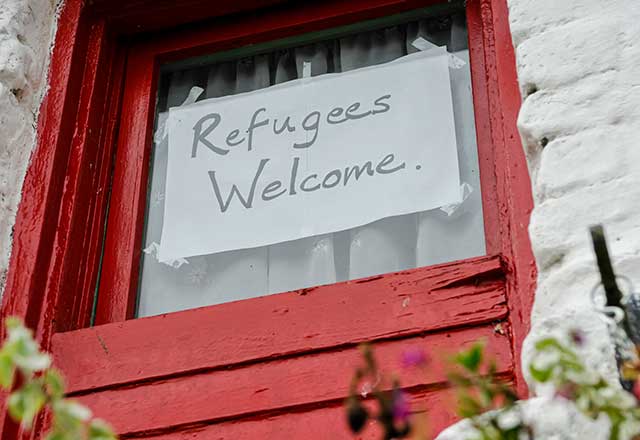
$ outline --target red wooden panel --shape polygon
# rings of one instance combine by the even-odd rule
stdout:
[[[315,440],[379,440],[382,434],[372,421],[359,436],[355,436],[348,431],[345,421],[345,411],[340,402],[317,408],[271,415],[265,415],[212,424],[197,424],[186,429],[154,434],[142,434],[140,438],[152,440],[242,440],[269,439],[292,439],[299,440],[311,438]],[[410,393],[412,408],[428,408],[427,414],[421,411],[417,416],[420,422],[427,421],[428,432],[435,435],[457,420],[454,409],[455,398],[449,389],[430,392],[415,392]]]
[[[42,316],[48,311],[53,310],[55,297],[47,295],[45,289],[60,210],[60,202],[65,177],[70,141],[75,129],[80,86],[75,86],[71,78],[82,78],[84,64],[81,56],[86,47],[88,27],[86,23],[81,23],[80,18],[83,2],[79,0],[67,0],[58,21],[55,50],[49,65],[48,90],[41,105],[38,117],[37,140],[22,187],[22,195],[13,231],[11,257],[2,299],[1,318],[14,315],[22,317],[28,326],[38,330],[38,336],[47,347],[52,327],[50,320],[43,325]],[[5,408],[6,392],[0,392],[0,438],[23,439],[18,426],[7,415]],[[4,326],[0,326],[0,336],[5,336]]]
[[[112,138],[114,121],[107,118],[115,113],[110,107],[117,107],[121,89],[123,56],[104,40],[105,24],[101,22],[94,26],[89,37],[88,50],[78,112],[77,127],[72,141],[56,235],[46,287],[47,295],[59,297],[50,301],[56,304],[55,310],[47,310],[41,320],[57,322],[54,331],[61,331],[89,325],[93,306],[93,294],[98,273],[98,263],[102,246],[107,197],[109,193],[110,171],[103,165],[110,163],[113,152]],[[78,272],[78,263],[87,270]],[[64,295],[68,291],[79,292],[75,295]],[[92,188],[83,192],[81,188]]]
[[[508,9],[505,0],[477,0],[469,3],[470,21],[482,20],[482,33],[470,33],[471,42],[470,47],[476,48],[484,44],[486,56],[486,73],[484,79],[474,74],[474,96],[477,92],[487,94],[489,131],[478,132],[490,137],[490,142],[501,147],[492,149],[492,158],[486,158],[501,166],[495,166],[496,186],[492,193],[498,206],[497,219],[490,222],[498,227],[497,234],[501,239],[499,253],[503,255],[507,274],[507,292],[515,355],[519,360],[523,340],[529,330],[531,309],[534,296],[537,272],[528,233],[529,218],[533,204],[530,180],[525,157],[516,125],[516,121],[521,102],[516,73],[516,65],[508,21]],[[520,395],[525,396],[527,392],[526,384],[519,368],[516,383]],[[476,78],[484,83],[484,87],[477,88],[475,82]]]
[[[188,23],[190,28],[215,27],[221,22],[210,19],[224,16],[225,19],[236,16],[247,18],[254,17],[259,20],[264,18],[266,12],[289,10],[298,10],[310,17],[319,15],[319,11],[352,11],[358,9],[386,8],[386,15],[400,11],[441,2],[442,0],[327,0],[313,2],[302,0],[219,0],[215,2],[199,0],[92,0],[92,13],[108,17],[113,28],[125,35],[158,30],[166,31],[166,29]],[[185,27],[178,28],[184,32]],[[335,13],[336,16],[345,14]]]
[[[135,49],[152,52],[162,60],[184,59],[191,56],[200,55],[257,43],[354,23],[387,16],[419,8],[448,3],[442,0],[326,0],[313,2],[301,1],[258,13],[222,17],[221,19],[179,29],[174,32],[166,31],[141,38],[141,45]]]
[[[44,289],[49,271],[49,261],[58,222],[59,206],[66,174],[67,157],[69,153],[70,140],[75,130],[80,87],[72,87],[69,79],[71,75],[82,76],[85,61],[78,58],[78,53],[83,51],[86,46],[87,28],[81,25],[79,18],[82,2],[78,0],[71,0],[66,4],[58,24],[60,31],[56,37],[57,49],[51,59],[49,89],[42,103],[38,121],[38,141],[23,183],[23,193],[14,229],[12,254],[2,301],[2,316],[17,315],[22,316],[30,327],[37,328],[41,310],[46,306]],[[0,333],[4,333],[4,328],[0,328]]]
[[[96,324],[119,321],[133,316],[135,304],[139,271],[138,270],[141,253],[140,246],[144,221],[151,141],[151,128],[153,117],[151,107],[155,102],[155,89],[154,60],[136,56],[135,60],[130,60],[127,67],[127,77],[137,77],[136,84],[126,83],[127,91],[124,95],[120,126],[111,194],[103,260],[103,268],[100,280],[98,304],[95,320]]]
[[[120,435],[154,431],[203,422],[212,422],[276,411],[290,411],[296,408],[342,401],[348,394],[349,379],[354,367],[361,362],[358,347],[352,347],[336,351],[324,352],[254,364],[228,370],[227,369],[139,384],[132,387],[116,388],[81,396],[80,400],[91,408],[99,416],[111,421]],[[396,370],[403,351],[410,347],[421,347],[433,354],[433,360],[426,370],[408,370],[403,376],[403,386],[410,388],[442,386],[446,381],[446,359],[460,349],[484,337],[488,341],[487,352],[489,356],[495,358],[499,371],[504,373],[512,371],[513,363],[509,338],[501,333],[495,333],[493,325],[483,327],[380,343],[376,345],[376,355],[381,366]]]
[[[92,0],[92,8],[94,13],[101,16],[109,16],[114,28],[125,34],[130,34],[159,28],[176,26],[180,24],[198,21],[213,17],[231,14],[285,2],[286,0],[218,0],[214,2],[203,2],[199,0],[183,0],[179,2],[172,0]]]
[[[326,286],[219,305],[58,334],[54,336],[52,346],[55,362],[68,376],[70,391],[85,390],[196,370],[216,368],[223,366],[369,340],[395,337],[463,325],[486,322],[502,318],[506,313],[503,275],[498,257],[482,257],[462,263],[451,263],[427,269],[419,269]]]

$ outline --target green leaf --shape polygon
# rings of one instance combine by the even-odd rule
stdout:
[[[484,386],[479,389],[480,395],[483,399],[483,404],[486,406],[490,406],[493,402],[495,398],[496,397],[492,388],[487,386]]]
[[[46,396],[39,383],[35,382],[29,382],[21,389],[11,394],[9,398],[9,413],[13,419],[20,422],[27,430],[31,427],[34,418],[43,407],[46,401]]]
[[[472,380],[464,375],[453,372],[447,374],[447,376],[449,381],[454,385],[461,388],[467,388],[472,386],[473,384]]]
[[[0,354],[0,387],[6,390],[10,389],[13,383],[15,370],[15,367],[10,356],[6,352],[2,351]]]
[[[5,319],[5,327],[9,330],[11,330],[17,328],[23,327],[23,323],[21,319],[15,316],[10,316]]]
[[[40,412],[46,402],[46,396],[39,383],[33,382],[25,385],[23,394],[24,402],[24,410],[23,425],[29,428],[37,414]]]
[[[2,350],[9,354],[14,364],[19,368],[27,375],[35,371],[42,371],[48,368],[51,362],[50,356],[41,352],[37,343],[34,339],[31,331],[20,324],[10,328],[8,338]]]
[[[543,351],[551,349],[557,349],[561,351],[564,349],[560,343],[556,338],[550,337],[541,339],[536,342],[535,347],[537,351]]]
[[[111,427],[107,423],[100,419],[95,419],[90,422],[89,428],[89,440],[112,440],[117,439]]]
[[[478,371],[483,357],[484,343],[475,343],[469,350],[460,352],[455,358],[457,362],[469,371],[474,373]]]
[[[476,416],[482,413],[483,409],[479,402],[470,395],[463,394],[459,396],[459,404],[458,411],[460,416],[464,418],[471,418]]]
[[[53,418],[53,422],[56,430],[64,433],[68,435],[75,434],[79,435],[83,427],[83,421],[74,414],[74,411],[70,410],[68,400],[64,399],[58,401],[54,401],[52,405]]]
[[[8,399],[8,407],[9,413],[12,419],[17,422],[22,422],[24,415],[25,411],[24,404],[24,400],[21,389],[10,395]]]
[[[86,422],[91,418],[92,414],[88,408],[81,404],[73,400],[65,399],[61,401],[60,400],[56,406],[55,404],[54,411],[58,414],[63,415],[71,419],[75,419],[79,422]]]
[[[61,399],[64,395],[64,381],[61,375],[57,370],[50,369],[45,372],[44,376],[44,381],[51,396],[55,399]]]
[[[39,351],[31,352],[25,350],[21,353],[16,353],[13,359],[16,365],[20,368],[27,371],[41,371],[46,370],[50,366],[51,362],[50,356],[44,353],[40,353]]]
[[[45,438],[45,440],[70,440],[68,436],[61,432],[57,430],[51,432],[49,432]]]
[[[539,369],[535,367],[532,363],[529,367],[530,373],[533,379],[540,383],[544,383],[548,382],[551,378],[553,373],[553,367],[548,368],[544,369]]]

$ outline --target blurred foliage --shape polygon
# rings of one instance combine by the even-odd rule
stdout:
[[[534,356],[529,369],[532,379],[550,390],[554,399],[563,399],[574,403],[577,409],[593,420],[605,417],[610,421],[610,440],[640,440],[640,410],[637,395],[640,385],[635,386],[633,394],[624,390],[617,384],[611,385],[602,377],[585,366],[576,349],[584,343],[584,337],[578,330],[569,335],[569,343],[564,343],[555,338],[545,338],[536,343]],[[512,387],[499,376],[495,362],[487,357],[484,343],[478,342],[454,356],[450,364],[448,377],[451,386],[456,390],[459,416],[468,419],[472,433],[466,440],[532,440],[536,438],[534,429],[524,416],[516,394]],[[351,431],[356,434],[363,430],[369,419],[381,426],[384,440],[395,438],[412,438],[418,440],[426,440],[430,438],[423,429],[417,430],[414,426],[425,426],[416,419],[424,414],[412,414],[411,408],[406,408],[407,397],[398,402],[393,396],[402,392],[399,380],[394,378],[390,389],[386,388],[370,345],[362,348],[365,367],[357,368],[351,382],[350,394],[346,402],[346,411]],[[357,394],[358,384],[375,378],[376,385],[371,394],[379,409],[372,415],[366,408],[367,395]],[[627,380],[640,381],[640,364],[627,364],[623,370]],[[418,353],[403,356],[403,365],[406,358],[422,359],[421,368],[428,368],[428,355]],[[391,416],[399,413],[405,416],[401,419]]]
[[[13,420],[21,424],[23,429],[30,431],[39,414],[48,409],[51,414],[51,429],[44,438],[47,440],[113,440],[117,438],[110,426],[100,419],[93,418],[90,410],[76,401],[65,398],[65,388],[64,381],[60,373],[51,367],[51,359],[48,354],[41,352],[31,330],[27,329],[19,318],[8,318],[5,323],[8,336],[0,349],[0,388],[10,392],[7,402],[8,413]]]

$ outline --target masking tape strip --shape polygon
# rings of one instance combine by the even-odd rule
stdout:
[[[151,256],[161,263],[169,266],[176,269],[181,267],[184,264],[189,264],[187,260],[183,258],[175,259],[176,260],[161,261],[158,259],[159,245],[157,242],[153,242],[143,250],[144,253]]]
[[[312,65],[311,61],[303,61],[302,72],[302,77],[305,78],[310,78],[312,74],[311,65],[312,67]]]
[[[144,253],[151,256],[159,262],[167,265],[176,269],[180,267],[184,264],[189,264],[187,260],[183,258],[161,262],[158,258],[159,245],[157,242],[153,242],[143,250]],[[154,142],[157,148],[165,140],[168,134],[167,131],[167,122],[169,111],[158,114],[158,126],[154,134]],[[183,102],[179,107],[195,103],[205,90],[197,86],[193,86],[190,90],[187,96]]]
[[[167,134],[167,125],[168,111],[158,114],[158,126],[154,134],[154,143],[158,145],[166,138]],[[204,89],[198,86],[193,86],[190,90],[187,96],[181,105],[177,106],[180,107],[188,105],[195,103],[204,91]]]
[[[460,186],[461,202],[447,205],[438,208],[442,211],[447,214],[448,217],[451,217],[458,212],[461,212],[460,209],[468,199],[473,192],[473,188],[469,183],[463,182]]]
[[[422,37],[418,37],[412,42],[412,46],[421,51],[427,51],[437,49],[441,47],[434,44]],[[448,57],[449,67],[453,69],[458,69],[464,67],[467,63],[463,60],[455,55],[451,53],[447,53]]]

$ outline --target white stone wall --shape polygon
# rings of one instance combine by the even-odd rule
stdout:
[[[542,336],[553,335],[564,337],[569,329],[582,328],[587,336],[583,354],[591,366],[615,381],[617,375],[612,347],[605,326],[591,308],[590,294],[598,279],[588,227],[596,223],[604,224],[617,273],[629,277],[640,290],[640,0],[508,0],[511,26],[523,101],[518,124],[528,158],[535,202],[530,225],[530,235],[539,271],[538,284],[532,318],[532,329],[526,340],[522,355],[522,364],[525,370],[532,353],[532,344]],[[545,396],[522,403],[525,418],[532,422],[539,439],[608,439],[607,423],[588,421],[573,409]],[[444,432],[437,440],[453,440],[464,438],[468,427],[462,422]]]
[[[3,289],[10,254],[12,231],[19,202],[23,180],[35,141],[35,130],[38,111],[46,85],[46,75],[53,33],[55,31],[57,0],[0,0],[0,294]]]
[[[589,294],[598,280],[587,226],[596,223],[604,223],[617,271],[631,278],[640,289],[640,0],[509,0],[510,20],[523,99],[518,124],[530,165],[535,203],[530,226],[530,234],[539,271],[538,285],[532,319],[532,330],[525,344],[522,364],[527,365],[532,342],[550,332],[561,334],[571,327],[581,327],[589,333],[585,353],[590,364],[606,374],[615,374],[612,350],[604,326],[592,311]]]

